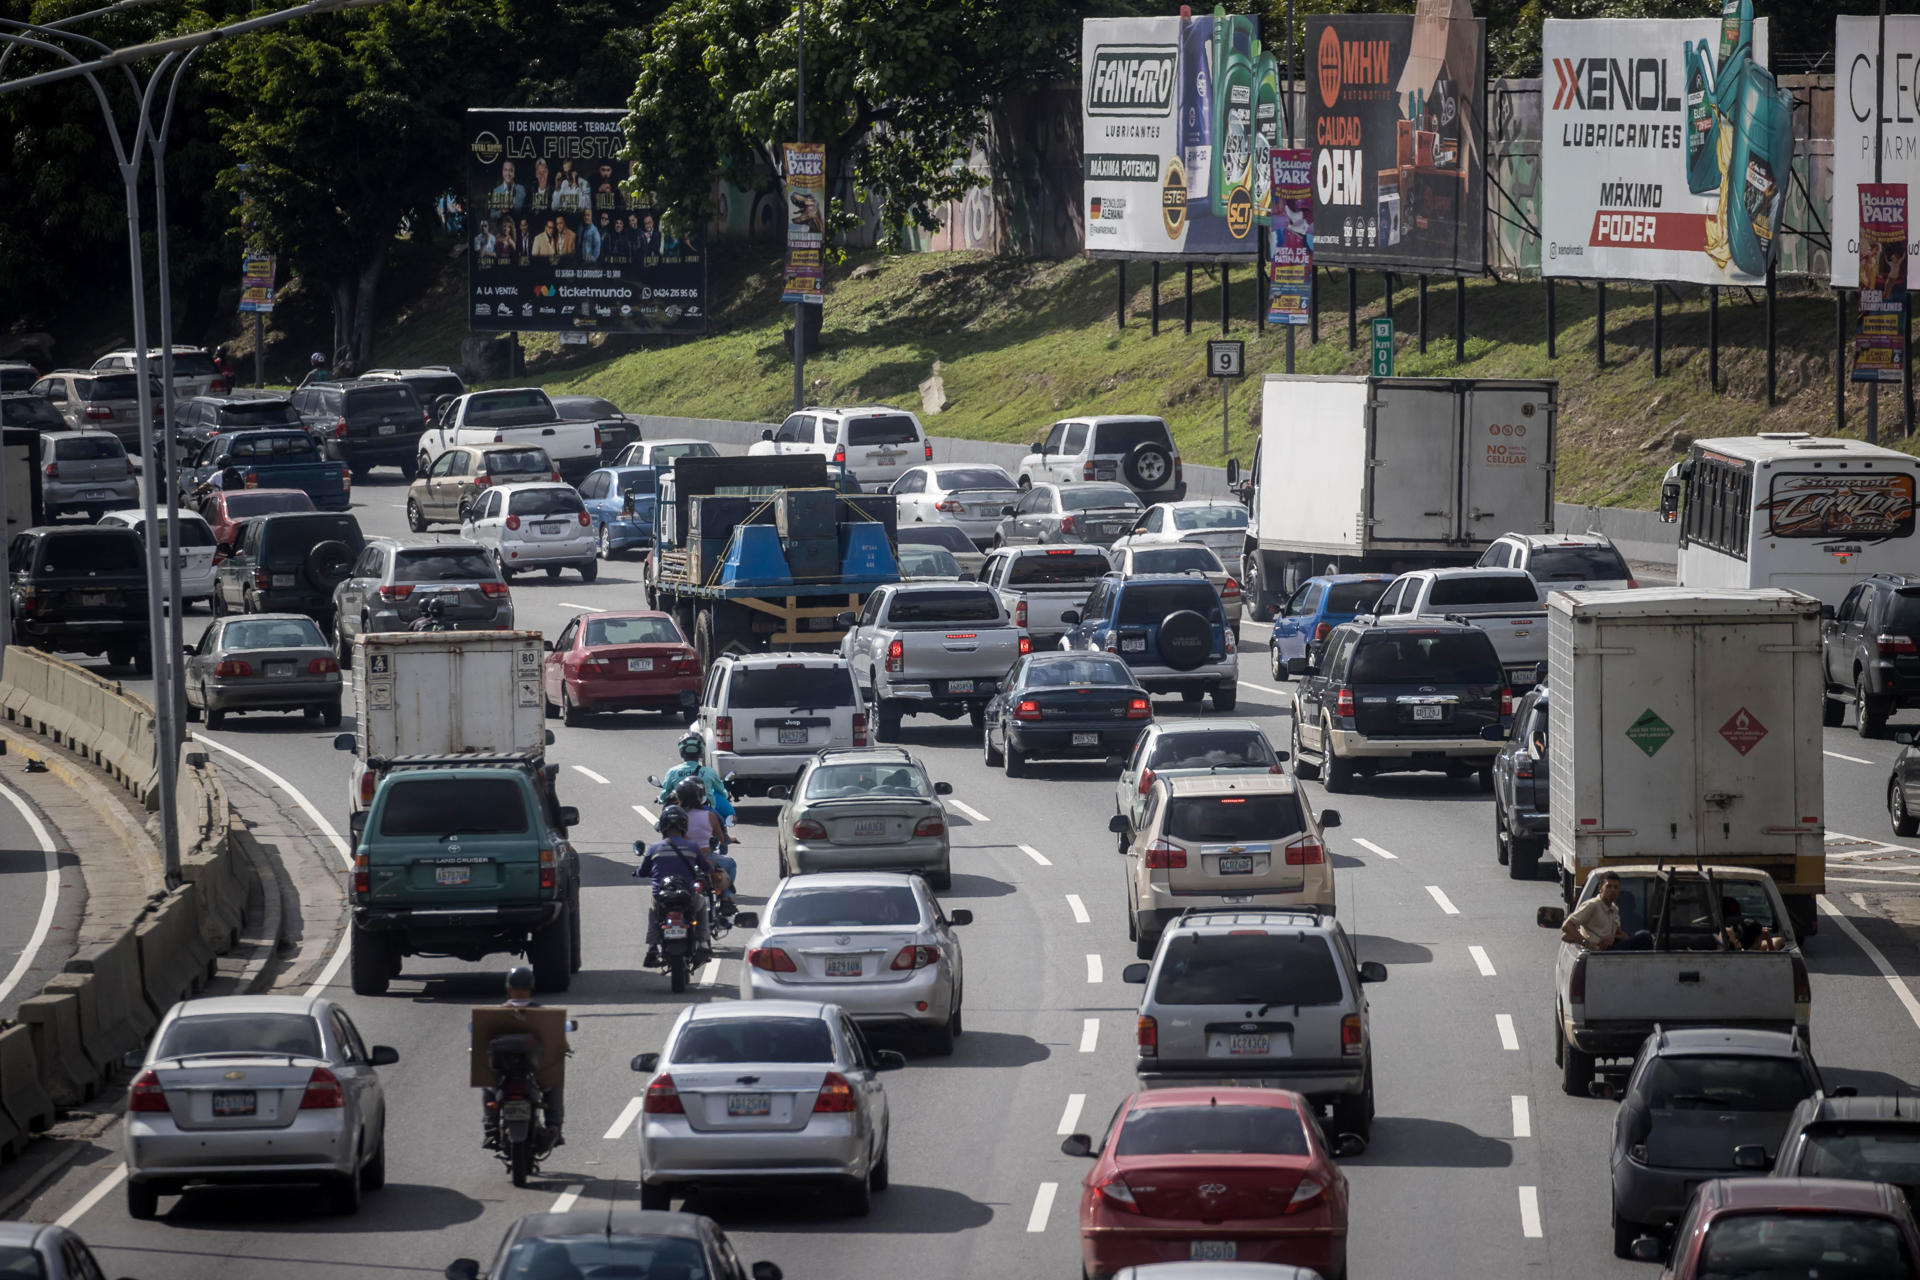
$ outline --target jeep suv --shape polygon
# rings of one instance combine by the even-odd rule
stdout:
[[[499,953],[524,954],[533,967],[538,991],[565,991],[581,963],[579,858],[567,839],[567,828],[579,820],[575,810],[550,804],[527,767],[507,763],[459,764],[460,757],[391,764],[368,810],[351,815],[355,852],[352,876],[351,983],[356,995],[383,995],[407,955],[448,956],[472,962]]]
[[[333,594],[364,548],[365,540],[356,519],[349,513],[283,512],[251,518],[242,524],[238,543],[230,557],[217,566],[213,612],[297,612],[315,618],[325,628],[331,625],[334,606]]]
[[[334,457],[348,465],[354,478],[359,480],[375,465],[394,465],[409,482],[416,476],[420,437],[429,420],[411,386],[403,382],[378,379],[359,379],[346,381],[313,383],[292,392],[292,404],[314,438],[328,443]]]
[[[14,636],[22,643],[48,652],[107,654],[111,664],[145,674],[151,670],[152,656],[148,623],[148,583],[142,543],[131,528],[97,527],[31,528],[14,535],[8,546],[9,593]]]
[[[380,537],[369,540],[333,593],[335,646],[341,667],[351,669],[356,635],[409,630],[430,601],[434,601],[447,630],[512,630],[515,623],[510,591],[489,551],[473,543]]]
[[[1062,649],[1106,652],[1117,655],[1129,666],[1139,683],[1151,693],[1177,692],[1190,705],[1210,694],[1215,711],[1232,711],[1237,701],[1238,668],[1233,630],[1226,625],[1225,608],[1217,590],[1203,577],[1169,574],[1124,578],[1110,574],[1096,585],[1082,610],[1061,615],[1072,628],[1059,642]]]
[[[1854,706],[1858,731],[1862,737],[1880,737],[1893,710],[1920,705],[1920,574],[1881,573],[1855,584],[1822,625],[1822,658],[1824,678],[1823,724],[1834,728],[1842,724],[1848,702]]]
[[[1146,986],[1138,1012],[1136,1074],[1144,1085],[1252,1084],[1296,1090],[1316,1106],[1331,1106],[1334,1133],[1370,1138],[1374,1099],[1368,1003],[1363,987],[1387,979],[1384,964],[1358,961],[1351,941],[1333,917],[1306,908],[1227,907],[1193,908],[1169,923],[1154,960],[1126,965],[1123,981]]]
[[[1508,867],[1510,879],[1532,880],[1547,844],[1549,815],[1548,684],[1541,679],[1522,697],[1513,714],[1511,737],[1501,742],[1492,767],[1496,856],[1499,863]],[[1501,731],[1491,726],[1482,733],[1500,741]]]
[[[1065,420],[1053,424],[1044,440],[1034,443],[1016,471],[1021,489],[1048,482],[1067,484],[1085,481],[1106,481],[1126,484],[1145,504],[1184,500],[1187,491],[1180,456],[1166,423],[1161,418],[1129,416]]]
[[[713,660],[701,694],[698,730],[707,745],[703,761],[723,777],[739,776],[733,795],[765,794],[769,786],[792,782],[821,749],[868,746],[868,725],[853,674],[846,660],[836,655],[783,653],[779,654],[725,654]]]

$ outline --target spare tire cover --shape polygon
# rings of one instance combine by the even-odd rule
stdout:
[[[328,540],[317,544],[310,551],[305,562],[305,575],[314,587],[324,590],[330,590],[346,578],[354,558],[351,550],[345,543],[338,540]]]
[[[1195,669],[1208,660],[1213,647],[1212,625],[1200,614],[1191,610],[1181,610],[1169,614],[1160,622],[1157,639],[1158,652],[1169,667],[1183,671]]]
[[[1173,468],[1171,452],[1164,446],[1148,441],[1141,441],[1124,458],[1123,471],[1125,480],[1136,489],[1157,489],[1171,481]]]

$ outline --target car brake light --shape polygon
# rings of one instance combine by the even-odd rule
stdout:
[[[1164,840],[1154,842],[1144,852],[1144,866],[1148,869],[1185,869],[1187,864],[1187,852],[1183,847]]]
[[[836,448],[832,461],[837,465],[844,465],[846,461],[846,452],[844,446],[840,446]]]
[[[1138,1057],[1157,1057],[1157,1021],[1152,1015],[1140,1015],[1137,1020],[1137,1029],[1136,1036]]]
[[[1183,480],[1183,463],[1177,456],[1174,461],[1174,479],[1177,487]]]
[[[1293,1213],[1317,1206],[1324,1199],[1325,1188],[1323,1184],[1309,1176],[1303,1177],[1295,1189],[1284,1211],[1286,1213]]]
[[[1237,641],[1235,629],[1231,628],[1223,628],[1223,641],[1225,654],[1230,657],[1234,655],[1237,649]]]
[[[865,714],[857,711],[852,717],[852,745],[856,747],[864,747],[868,745],[867,736],[867,719]]]
[[[1364,1035],[1361,1017],[1357,1014],[1349,1014],[1342,1018],[1341,1031],[1342,1052],[1344,1056],[1357,1056],[1361,1054],[1364,1044]]]
[[[1584,1004],[1584,998],[1587,967],[1587,954],[1583,951],[1576,959],[1570,974],[1568,990],[1568,1002],[1575,1004]]]
[[[252,675],[251,665],[246,661],[230,659],[219,663],[216,667],[215,674],[220,677],[248,677]]]
[[[1354,702],[1352,691],[1348,688],[1343,687],[1337,691],[1335,707],[1336,714],[1343,717],[1352,717],[1355,713]]]
[[[556,886],[556,862],[555,851],[551,848],[542,848],[539,852],[539,888],[543,890],[553,890]]]
[[[1066,514],[1061,517],[1060,528],[1063,533],[1071,533],[1075,531],[1075,518],[1070,514]]]
[[[1629,576],[1628,581],[1628,585],[1629,589],[1639,589],[1640,585],[1635,577]]]
[[[814,1114],[851,1113],[857,1109],[857,1100],[851,1087],[845,1078],[835,1070],[825,1073],[813,1109]]]
[[[43,469],[43,475],[46,480],[57,480],[59,477],[59,471],[57,463],[47,463]]]
[[[326,1067],[313,1067],[300,1104],[299,1110],[336,1109],[344,1107],[344,1091],[338,1078]]]
[[[720,716],[715,718],[714,727],[714,750],[719,751],[731,752],[734,746],[732,723],[731,717]]]
[[[1320,865],[1324,863],[1324,848],[1319,840],[1308,835],[1285,846],[1284,864],[1288,866],[1297,866]]]
[[[483,595],[488,598],[503,598],[508,597],[510,593],[507,584],[503,582],[485,582],[480,584]]]
[[[924,459],[930,463],[933,459],[933,450],[930,440],[923,441],[924,447]]]
[[[1237,581],[1229,577],[1222,588],[1221,593],[1223,599],[1240,599],[1241,589]]]
[[[1313,639],[1317,642],[1326,640],[1330,633],[1332,625],[1326,622],[1321,622],[1316,626]]]
[[[1138,793],[1145,796],[1150,790],[1157,776],[1151,768],[1143,770],[1138,785]]]
[[[747,959],[750,966],[769,972],[797,973],[797,966],[789,954],[779,947],[761,947],[751,949],[748,953]]]
[[[556,469],[550,472],[550,480],[557,483],[562,481],[561,473]]]
[[[85,417],[90,420],[101,421],[114,419],[114,412],[108,407],[96,405],[89,405],[85,410]]]
[[[583,510],[577,513],[577,517],[579,524],[583,527],[589,527],[591,523],[590,515]]]
[[[1083,480],[1092,481],[1095,477],[1095,467],[1092,461],[1087,461],[1083,467]]]
[[[684,1114],[684,1109],[676,1087],[670,1075],[662,1075],[657,1077],[650,1083],[644,1096],[642,1113],[652,1115],[675,1115]]]
[[[504,436],[502,432],[497,431],[493,441],[495,443],[504,443]]]
[[[126,458],[126,475],[131,476],[135,474],[135,469],[130,457]]]
[[[936,511],[952,514],[963,514],[965,509],[963,504],[954,499],[947,499],[935,504]]]
[[[599,425],[593,426],[595,446],[596,450],[603,449],[605,439],[603,431]]]
[[[795,839],[806,840],[819,840],[828,838],[828,832],[824,825],[816,819],[808,818],[800,818],[794,823],[793,834]]]
[[[332,430],[332,435],[336,438],[343,438],[347,433],[348,424],[346,418],[342,417],[336,420]]]
[[[424,409],[421,415],[423,428],[431,425],[431,414]]]
[[[1513,696],[1511,688],[1503,688],[1501,692],[1501,716],[1510,717],[1513,713]]]
[[[915,837],[927,837],[938,836],[944,833],[945,829],[943,819],[939,817],[927,817],[921,819],[916,825],[913,833]]]
[[[1015,626],[1025,629],[1028,625],[1028,619],[1029,615],[1028,602],[1023,598],[1016,602],[1015,613]]]
[[[370,895],[370,879],[369,860],[365,854],[355,856],[352,877],[352,891],[356,897],[364,898]]]
[[[1533,761],[1529,758],[1516,761],[1514,768],[1514,774],[1517,779],[1530,779],[1534,777]]]
[[[1028,636],[1023,634],[1018,637],[1018,651],[1021,656],[1025,656],[1031,654],[1032,650],[1032,639]]]
[[[1029,699],[1020,701],[1016,707],[1014,715],[1015,720],[1036,721],[1042,718],[1042,712],[1037,702]]]
[[[165,1112],[169,1109],[155,1071],[148,1069],[141,1072],[133,1082],[130,1089],[128,1107],[128,1112]]]
[[[511,514],[506,517],[505,526],[509,531],[518,531],[521,526],[520,518],[516,515]]]
[[[890,968],[895,971],[905,971],[921,969],[935,965],[939,958],[939,950],[937,946],[925,945],[910,945],[902,948],[892,961]]]
[[[1794,1000],[1796,1004],[1808,1004],[1811,1000],[1810,982],[1807,968],[1802,958],[1796,954],[1792,959],[1792,970],[1794,989]]]
[[[1149,699],[1142,697],[1137,697],[1130,700],[1127,718],[1134,719],[1151,717],[1151,707]]]
[[[265,570],[255,570],[254,581],[256,588],[263,590],[268,589],[271,585],[271,574]]]
[[[903,641],[899,639],[894,639],[889,644],[886,657],[885,667],[887,672],[891,674],[899,674],[904,672],[904,652]]]
[[[484,474],[475,478],[474,484],[476,488],[482,488],[490,486],[492,481],[490,476]]]
[[[398,584],[380,587],[379,594],[382,599],[393,601],[409,599],[414,590],[414,584]]]
[[[1108,1204],[1123,1211],[1136,1214],[1141,1212],[1130,1188],[1121,1175],[1116,1175],[1099,1185],[1098,1191]]]
[[[308,667],[308,674],[328,674],[338,671],[339,665],[336,659],[331,657],[324,657],[311,660]]]
[[[1919,651],[1911,637],[1906,635],[1881,634],[1876,637],[1876,643],[1879,653],[1883,655],[1912,655]]]

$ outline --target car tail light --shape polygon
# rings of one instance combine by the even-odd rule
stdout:
[[[495,599],[508,597],[510,592],[506,582],[485,582],[480,584],[482,593],[486,598]]]
[[[748,952],[747,959],[750,966],[767,972],[784,973],[797,972],[797,966],[789,954],[779,947],[761,947],[752,949]]]
[[[373,770],[369,769],[362,773],[359,786],[360,794],[360,802],[363,807],[371,805],[377,785],[377,778]]]
[[[431,426],[431,414],[424,409],[421,414],[423,428]]]
[[[1018,651],[1021,656],[1025,656],[1032,653],[1032,641],[1030,637],[1026,635],[1022,635],[1018,637]]]
[[[476,488],[482,488],[489,487],[492,482],[490,475],[483,474],[475,478],[473,482]],[[557,471],[555,475],[557,480]]]
[[[1029,625],[1028,621],[1029,615],[1028,602],[1023,598],[1016,602],[1015,613],[1015,622],[1016,626],[1024,629]]]
[[[556,860],[554,848],[542,848],[539,852],[539,888],[543,890],[553,890],[556,886]]]
[[[1630,575],[1628,579],[1628,585],[1629,589],[1639,589],[1640,585],[1635,578]]]
[[[252,671],[250,664],[245,661],[230,659],[219,663],[216,667],[215,674],[220,677],[251,677]]]
[[[644,1096],[642,1111],[645,1115],[684,1115],[684,1109],[676,1087],[670,1075],[663,1074],[657,1077],[650,1083]]]
[[[335,439],[342,438],[347,434],[348,424],[346,418],[342,417],[337,419],[332,429],[332,434]]]
[[[822,823],[815,819],[802,817],[794,823],[793,832],[794,838],[802,840],[819,840],[828,838],[828,831]]]
[[[1061,532],[1066,533],[1071,533],[1075,531],[1075,518],[1070,514],[1061,516],[1060,527]]]
[[[846,461],[846,451],[844,446],[837,446],[834,453],[832,461],[837,465],[844,465]]]
[[[1148,869],[1185,869],[1187,864],[1187,852],[1183,847],[1164,840],[1154,842],[1147,848],[1144,855],[1144,867]]]
[[[1151,1015],[1140,1015],[1137,1020],[1137,1055],[1141,1057],[1157,1057],[1157,1020]]]
[[[557,483],[562,481],[562,475],[557,469],[550,471],[550,480]]]
[[[815,1114],[851,1113],[857,1109],[857,1100],[847,1080],[838,1072],[828,1071],[823,1080],[813,1108]]]
[[[370,895],[370,874],[368,857],[364,854],[355,856],[352,875],[352,892],[358,897],[364,898]]]
[[[1324,847],[1319,840],[1311,836],[1306,836],[1287,845],[1284,851],[1284,864],[1288,866],[1298,866],[1321,865],[1325,862]]]
[[[1316,626],[1313,638],[1315,642],[1325,641],[1330,634],[1331,628],[1331,624],[1325,622],[1321,622]]]
[[[579,524],[583,527],[590,527],[591,521],[590,514],[583,510],[577,513],[577,517]]]
[[[925,945],[910,945],[902,948],[891,963],[890,968],[895,971],[908,971],[930,967],[939,961],[939,950],[937,946]]]
[[[254,489],[259,487],[259,478],[257,470],[250,469],[245,473],[244,480],[246,489]]]
[[[1224,652],[1226,656],[1231,657],[1237,652],[1237,640],[1234,628],[1223,628],[1223,636]]]
[[[87,405],[83,415],[90,420],[99,421],[112,420],[115,416],[113,410],[109,407],[97,405]]]
[[[938,836],[944,833],[945,829],[943,818],[937,817],[926,817],[918,821],[912,834],[916,837],[929,837]]]
[[[868,745],[867,736],[867,719],[865,714],[857,711],[852,717],[852,745],[856,747],[864,747]]]
[[[271,574],[265,570],[256,570],[254,574],[254,584],[257,589],[264,590],[271,586]]]
[[[1514,776],[1518,779],[1532,779],[1534,775],[1534,767],[1531,757],[1522,757],[1515,762],[1514,769]]]
[[[1792,970],[1794,989],[1794,1000],[1796,1004],[1808,1004],[1811,1000],[1810,981],[1806,966],[1801,956],[1795,955],[1792,959]]]
[[[495,436],[493,439],[493,443],[504,443],[504,436],[502,432],[497,431]]]
[[[1241,589],[1237,581],[1230,576],[1223,586],[1221,592],[1223,600],[1238,599],[1241,595]]]
[[[933,450],[930,440],[923,441],[924,449],[924,460],[930,462],[933,460]]]
[[[380,587],[378,593],[382,599],[390,601],[408,600],[415,589],[413,584],[398,584]]]
[[[344,1091],[338,1078],[326,1067],[314,1067],[311,1072],[300,1105],[299,1110],[337,1109],[344,1107]]]
[[[135,474],[135,469],[130,457],[126,458],[126,475],[131,476]]]
[[[605,437],[602,428],[596,424],[593,429],[596,450],[604,449]]]
[[[965,509],[963,504],[954,499],[947,499],[935,504],[934,510],[951,514],[963,514]]]
[[[1513,713],[1514,706],[1512,688],[1503,688],[1501,692],[1501,716],[1510,717]]]
[[[20,598],[22,611],[32,613],[38,610],[40,602],[39,593],[33,587],[21,588]]]
[[[1138,793],[1145,796],[1150,790],[1155,780],[1156,776],[1153,770],[1149,768],[1142,771],[1138,786]]]
[[[1915,642],[1909,635],[1879,634],[1876,638],[1877,651],[1882,655],[1913,655],[1920,652],[1920,647],[1916,647]]]
[[[57,480],[59,477],[59,471],[57,463],[47,463],[43,469],[43,475],[46,480]]]
[[[1583,951],[1576,959],[1570,974],[1568,992],[1568,1003],[1584,1004],[1585,984],[1587,973],[1587,954]]]
[[[899,674],[904,672],[904,650],[903,641],[895,638],[888,646],[885,664],[886,671],[891,674]]]
[[[352,478],[350,468],[343,464],[340,471],[341,477],[341,481],[343,490],[350,491],[352,487]]]
[[[1336,714],[1343,717],[1352,717],[1355,713],[1354,701],[1351,689],[1343,687],[1337,691],[1335,706]]]
[[[155,1071],[148,1069],[141,1072],[132,1083],[127,1108],[129,1112],[165,1112],[169,1109]]]
[[[1342,1056],[1359,1056],[1364,1048],[1364,1032],[1361,1017],[1357,1014],[1350,1014],[1343,1017],[1341,1027]]]
[[[1141,1211],[1130,1188],[1122,1176],[1116,1175],[1099,1185],[1098,1190],[1103,1199],[1111,1206],[1125,1212],[1139,1214]]]
[[[1033,700],[1022,700],[1017,704],[1014,715],[1015,720],[1036,721],[1042,719],[1042,713],[1038,703]]]
[[[1183,480],[1183,463],[1177,456],[1174,461],[1174,480],[1177,487]]]
[[[1095,479],[1095,467],[1093,461],[1087,461],[1083,467],[1083,480],[1090,481]]]
[[[729,716],[717,716],[714,722],[714,750],[731,752],[734,746],[732,720]]]
[[[1126,717],[1131,719],[1150,718],[1152,713],[1149,699],[1141,697],[1131,699]]]
[[[1324,1198],[1325,1186],[1310,1176],[1304,1176],[1296,1187],[1284,1211],[1290,1214],[1318,1206]]]
[[[308,674],[319,675],[332,673],[339,671],[339,665],[336,659],[332,657],[322,657],[311,660],[308,667]]]
[[[518,531],[521,526],[520,518],[516,515],[511,514],[506,517],[505,526],[509,531]]]

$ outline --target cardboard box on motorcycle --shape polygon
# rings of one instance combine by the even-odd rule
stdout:
[[[543,1089],[563,1086],[567,1044],[566,1033],[567,1009],[543,1006],[521,1008],[498,1006],[473,1009],[471,1024],[470,1085],[477,1088],[494,1086],[497,1081],[488,1061],[488,1044],[495,1035],[534,1034],[540,1038],[543,1048],[541,1064],[536,1076],[537,1082]]]

